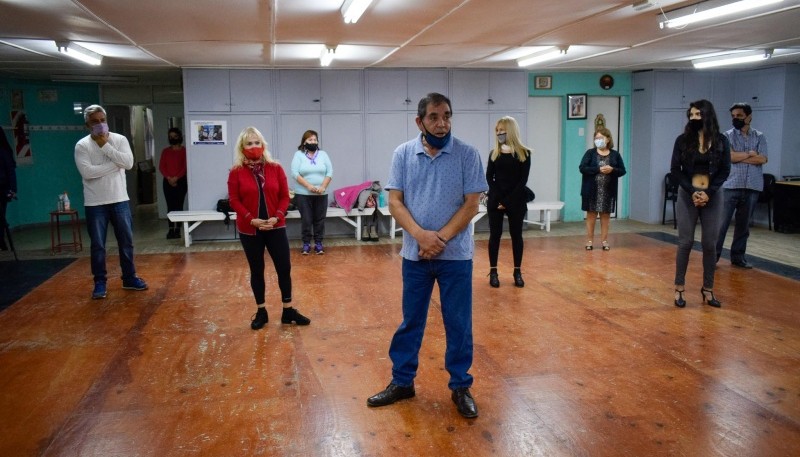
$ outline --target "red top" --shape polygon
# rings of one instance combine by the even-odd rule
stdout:
[[[228,180],[228,191],[231,208],[237,213],[236,223],[240,233],[251,235],[256,235],[256,228],[250,225],[253,219],[258,218],[259,194],[257,179],[250,168],[244,166],[231,168]],[[277,217],[278,221],[274,227],[285,227],[285,216],[289,202],[289,195],[287,179],[283,168],[277,163],[265,163],[264,168],[265,183],[263,187],[268,217]]]
[[[183,177],[187,174],[186,155],[186,150],[184,146],[181,146],[180,149],[174,149],[170,146],[163,149],[161,155],[159,165],[159,170],[164,177],[175,177],[179,178]]]

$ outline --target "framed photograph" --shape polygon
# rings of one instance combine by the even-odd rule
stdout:
[[[191,120],[191,136],[192,144],[197,145],[223,145],[227,144],[225,136],[227,122],[220,120]]]
[[[537,75],[535,77],[534,88],[537,90],[547,90],[552,89],[552,76],[548,75]]]
[[[586,110],[587,94],[567,94],[567,101],[568,113],[567,119],[587,119],[587,108]]]

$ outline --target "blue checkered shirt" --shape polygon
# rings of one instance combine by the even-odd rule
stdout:
[[[424,150],[420,134],[416,138],[398,146],[394,153],[389,178],[385,189],[402,191],[404,204],[417,224],[427,230],[439,230],[451,219],[463,204],[466,194],[479,193],[488,190],[488,186],[480,157],[476,148],[465,143],[454,137],[432,159]],[[474,244],[470,225],[449,240],[444,250],[436,259],[441,260],[471,260],[474,253]],[[419,261],[419,244],[408,232],[403,231],[403,243],[400,254],[403,258],[414,261]]]
[[[763,176],[762,165],[756,165],[744,163],[732,163],[730,173],[722,188],[727,189],[749,189],[759,191],[763,191]],[[742,134],[741,130],[731,129],[724,133],[729,140],[732,151],[743,152],[754,150],[764,157],[768,157],[768,147],[765,135],[761,132],[751,127],[748,131],[747,135]]]

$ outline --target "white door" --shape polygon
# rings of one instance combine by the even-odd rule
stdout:
[[[527,125],[520,125],[520,129],[527,129],[527,145],[533,149],[531,168],[528,185],[534,192],[538,201],[563,201],[560,194],[561,186],[562,166],[561,162],[562,154],[561,148],[562,140],[562,97],[528,97],[528,106]],[[553,220],[560,220],[559,214],[553,214]]]

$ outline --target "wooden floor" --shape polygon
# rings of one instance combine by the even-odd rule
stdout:
[[[523,289],[513,288],[508,239],[501,245],[501,289],[488,287],[486,240],[477,240],[474,279],[474,389],[481,417],[470,421],[459,416],[451,402],[443,363],[444,335],[436,290],[423,345],[415,398],[382,408],[367,408],[366,398],[385,387],[392,375],[387,346],[400,320],[401,275],[398,243],[333,246],[322,257],[293,255],[294,305],[313,320],[309,327],[281,326],[275,275],[268,275],[268,309],[272,320],[261,332],[249,329],[254,308],[246,262],[240,250],[137,254],[137,268],[151,285],[146,292],[123,291],[118,280],[110,280],[107,300],[90,301],[89,258],[81,257],[0,314],[0,456],[537,456],[800,456],[800,282],[759,269],[741,270],[720,261],[715,289],[724,306],[718,310],[700,304],[700,252],[692,252],[687,280],[687,308],[672,306],[675,245],[635,233],[613,233],[610,252],[582,250],[583,235],[526,238]],[[110,277],[119,277],[115,257],[110,259]]]

